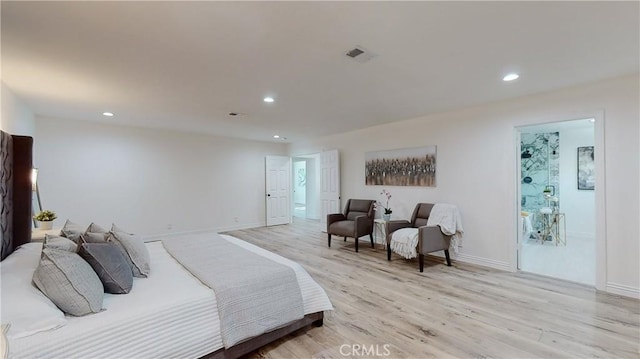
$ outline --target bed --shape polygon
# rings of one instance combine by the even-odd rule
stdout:
[[[173,253],[168,252],[167,242],[153,241],[144,244],[148,250],[152,269],[147,278],[134,278],[133,288],[129,294],[104,294],[103,305],[104,311],[80,317],[64,316],[30,281],[38,264],[43,244],[39,242],[30,242],[31,222],[30,196],[31,190],[30,180],[32,139],[24,136],[13,136],[2,132],[2,260],[2,324],[22,311],[41,320],[50,319],[47,329],[39,323],[32,328],[24,326],[24,318],[16,319],[7,332],[9,358],[62,357],[69,358],[73,357],[200,358],[236,358],[309,325],[322,326],[325,311],[332,310],[332,306],[325,292],[299,264],[233,237],[213,234],[201,234],[172,239],[181,241],[214,239],[219,243],[244,251],[250,256],[254,256],[286,266],[294,273],[302,298],[303,316],[262,334],[243,339],[225,347],[224,332],[224,316],[219,311],[217,293],[195,276],[193,269],[179,262]],[[44,312],[29,309],[31,304],[26,298],[33,298]],[[24,295],[10,295],[24,290]]]

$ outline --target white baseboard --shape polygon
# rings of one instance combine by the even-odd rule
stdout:
[[[453,258],[459,261],[481,266],[488,267],[500,270],[507,271],[511,271],[510,266],[508,262],[499,261],[470,255],[461,253],[456,256],[453,254]]]
[[[259,222],[255,223],[244,224],[236,226],[217,228],[212,228],[193,230],[183,231],[167,232],[149,235],[142,236],[144,241],[147,242],[157,240],[163,238],[167,238],[175,236],[194,234],[207,233],[216,233],[236,230],[247,229],[266,226],[266,222]]]
[[[606,283],[606,292],[619,295],[633,298],[640,299],[640,289],[629,286],[613,283]]]
[[[234,226],[219,228],[218,227],[217,232],[223,232],[237,230],[248,229],[253,228],[262,227],[266,226],[266,222],[262,222],[250,223]]]
[[[158,240],[163,238],[167,238],[175,236],[194,234],[205,233],[215,233],[218,231],[214,229],[202,229],[198,230],[180,231],[159,233],[148,235],[141,235],[144,242],[150,242]]]

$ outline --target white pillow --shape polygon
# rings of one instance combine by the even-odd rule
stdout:
[[[53,236],[45,233],[45,237],[43,243],[44,248],[53,248],[67,251],[72,252],[77,252],[78,246],[75,242],[67,238],[58,236]]]
[[[11,325],[7,334],[7,338],[16,338],[25,337],[43,331],[54,329],[65,325],[66,321],[63,313],[39,290],[32,284],[32,277],[38,265],[42,249],[42,243],[25,243],[0,263],[1,283],[1,290],[0,323]]]
[[[102,243],[106,242],[109,232],[101,227],[92,222],[81,237],[83,243]]]
[[[9,358],[8,357],[9,349],[8,345],[8,341],[6,337],[6,334],[10,326],[10,324],[2,324],[0,327],[1,328],[0,339],[0,358],[5,359]]]

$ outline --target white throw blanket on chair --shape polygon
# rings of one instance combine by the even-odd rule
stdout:
[[[392,233],[392,238],[390,242],[390,247],[392,251],[406,259],[409,259],[417,257],[418,229],[419,228],[402,228],[397,230]]]
[[[440,230],[446,235],[451,236],[450,250],[457,254],[458,252],[458,247],[461,243],[463,232],[461,217],[456,205],[436,203],[432,209],[427,222],[427,226],[433,227],[440,226]],[[390,244],[391,250],[404,258],[409,259],[417,257],[418,232],[418,228],[402,228],[393,232]]]
[[[457,254],[459,245],[461,244],[462,238],[464,232],[462,225],[461,217],[458,209],[455,205],[440,203],[436,203],[432,209],[427,222],[427,226],[440,226],[441,231],[446,235],[452,236],[450,244],[450,250]]]

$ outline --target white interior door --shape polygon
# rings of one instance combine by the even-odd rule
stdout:
[[[291,219],[290,212],[291,203],[290,199],[291,189],[291,165],[289,157],[279,156],[266,156],[266,225],[270,226],[290,223]]]
[[[340,203],[340,163],[338,150],[329,150],[321,153],[321,203],[322,212],[320,217],[321,219],[321,231],[326,232],[327,221],[326,223],[327,215],[328,214],[341,212]]]

